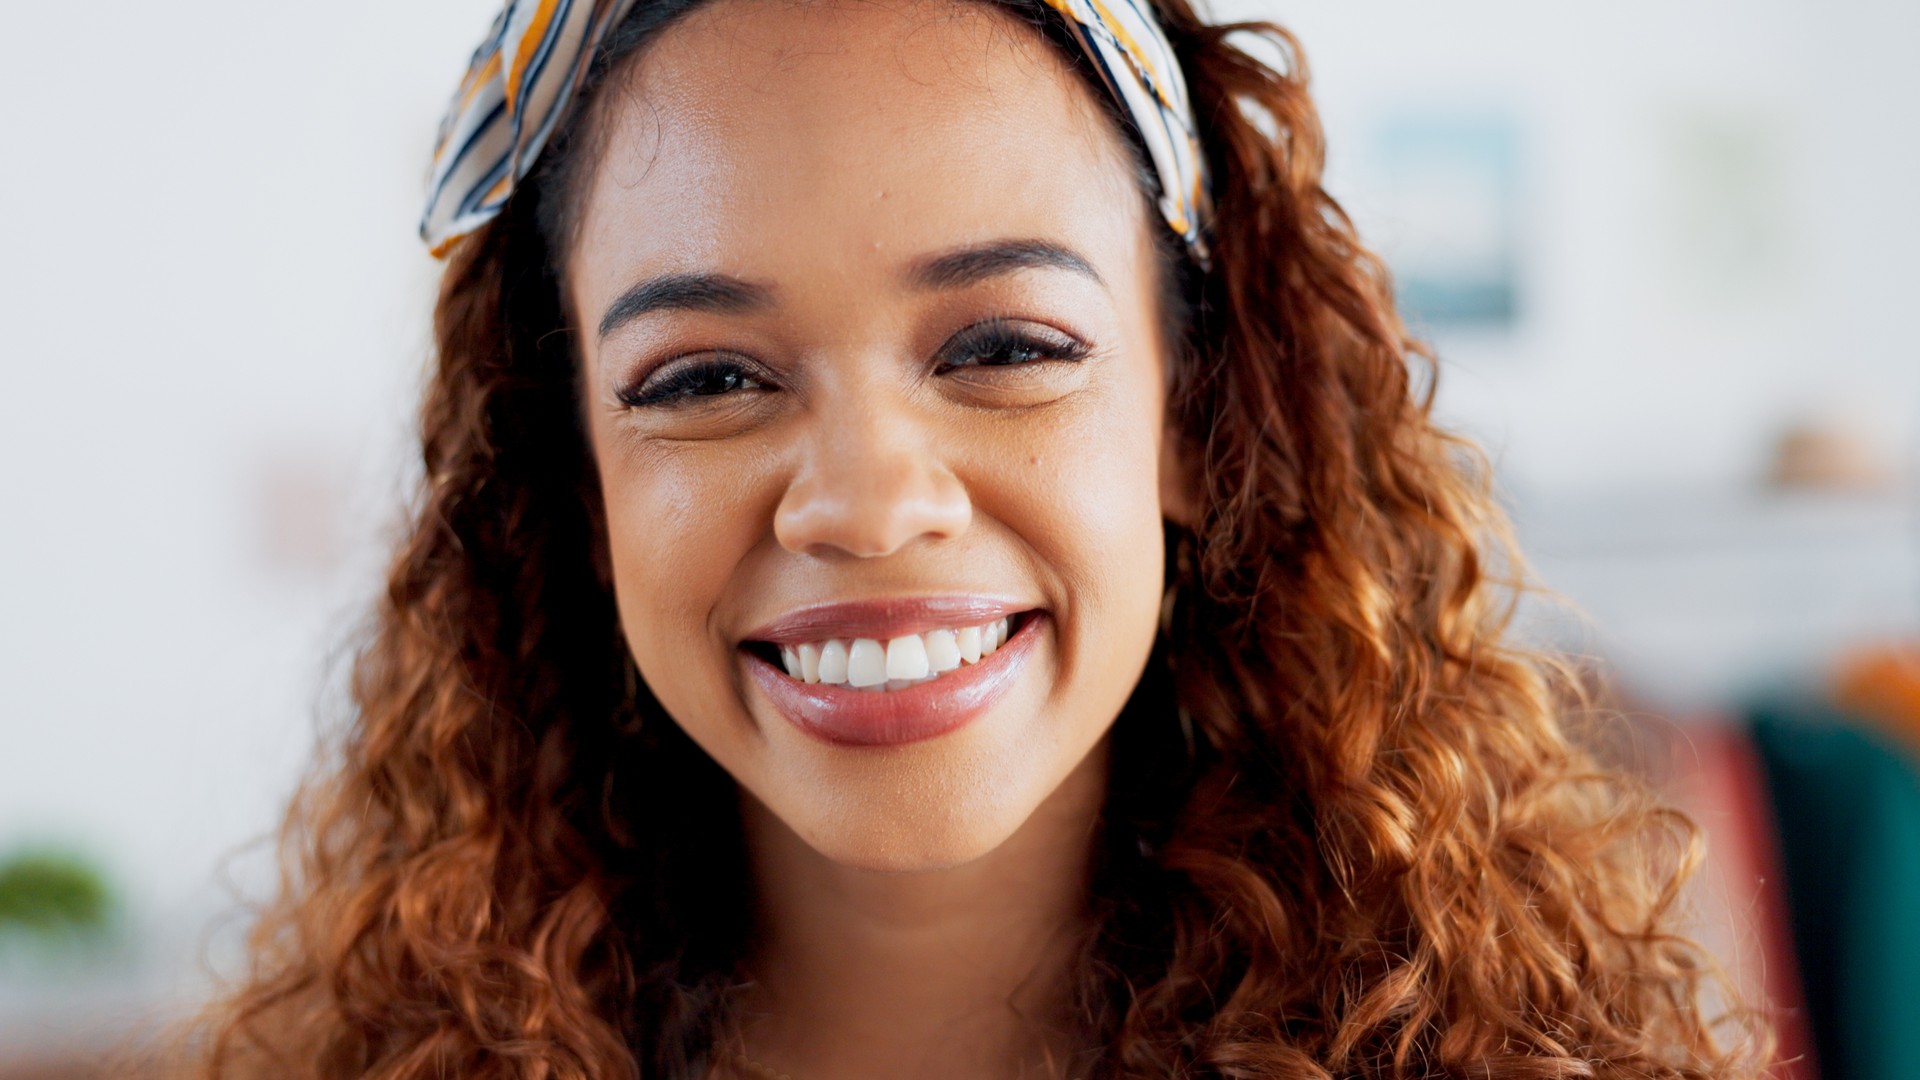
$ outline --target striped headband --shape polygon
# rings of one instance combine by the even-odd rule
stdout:
[[[483,226],[500,212],[517,184],[526,176],[565,113],[604,36],[631,10],[637,0],[508,0],[476,52],[439,129],[419,234],[437,257],[445,254],[457,239]],[[1158,205],[1165,219],[1204,266],[1208,257],[1202,230],[1210,210],[1205,170],[1184,78],[1172,48],[1144,0],[1044,0],[1067,18],[1077,41],[1132,120],[1148,152],[1158,180]]]

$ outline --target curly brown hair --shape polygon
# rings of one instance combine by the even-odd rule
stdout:
[[[1119,719],[1093,889],[1096,916],[1072,997],[1095,1053],[1075,1067],[1094,1077],[1742,1077],[1759,1071],[1765,1032],[1738,1013],[1726,1032],[1701,1001],[1713,965],[1673,928],[1677,893],[1699,850],[1694,828],[1570,737],[1556,662],[1508,643],[1515,559],[1479,455],[1432,422],[1432,360],[1397,319],[1387,274],[1322,187],[1323,141],[1297,42],[1271,24],[1207,25],[1184,0],[1153,3],[1188,76],[1218,205],[1208,270],[1168,255],[1183,334],[1172,401],[1194,466],[1201,516],[1191,529],[1169,525],[1169,609],[1146,673]],[[553,253],[572,168],[590,154],[590,140],[563,138],[506,213],[453,249],[436,309],[437,356],[421,417],[424,481],[351,683],[357,712],[330,762],[295,802],[283,831],[286,885],[253,934],[251,975],[204,1019],[198,1071],[208,1077],[700,1078],[710,1070],[752,923],[732,780],[686,738],[636,678],[615,613],[594,464],[584,438]],[[595,61],[591,86],[694,0],[642,4]],[[1037,2],[1001,0],[1040,26],[1050,17]],[[1241,47],[1250,37],[1281,58],[1270,66]]]

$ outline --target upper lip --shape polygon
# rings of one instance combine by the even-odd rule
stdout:
[[[794,609],[747,633],[742,640],[790,645],[834,639],[864,638],[886,640],[936,629],[974,626],[1033,609],[1035,605],[999,596],[955,595],[831,602]]]

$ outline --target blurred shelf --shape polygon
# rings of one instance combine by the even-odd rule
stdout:
[[[1530,597],[1521,609],[1521,633],[1528,640],[1572,652],[1600,656],[1628,690],[1655,707],[1686,711],[1723,705],[1770,686],[1822,681],[1838,659],[1863,644],[1920,636],[1920,491],[1906,489],[1873,496],[1728,490],[1579,493],[1527,493],[1510,505],[1521,547],[1538,580],[1556,596]]]
[[[201,958],[205,933],[190,916],[177,912],[175,918],[123,927],[108,941],[53,946],[14,935],[0,940],[0,1079],[99,1075],[95,1063],[132,1050],[139,1041],[169,1031],[190,1017],[211,985]]]

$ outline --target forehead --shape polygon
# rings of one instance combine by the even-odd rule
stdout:
[[[579,233],[567,270],[584,304],[596,278],[627,279],[635,273],[720,270],[766,277],[861,271],[933,250],[1007,237],[1054,239],[1117,260],[1131,254],[1145,213],[1127,150],[1091,89],[1038,30],[995,4],[944,0],[714,0],[662,32],[605,90],[599,113],[604,148],[583,192]]]

